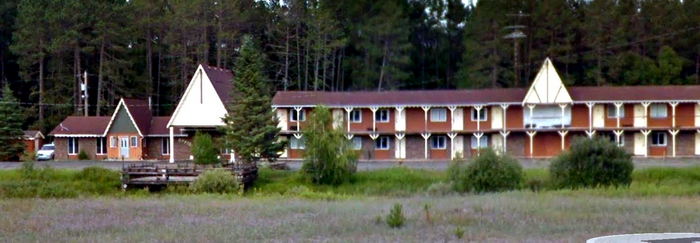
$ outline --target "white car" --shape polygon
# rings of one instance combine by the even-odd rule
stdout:
[[[37,160],[52,160],[54,157],[55,147],[53,143],[49,144],[47,144],[43,145],[39,151],[37,151]]]

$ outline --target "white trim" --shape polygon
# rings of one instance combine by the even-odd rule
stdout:
[[[659,132],[652,132],[651,134],[652,136],[651,141],[652,139],[650,146],[653,147],[664,147],[668,146],[668,137],[667,133],[662,131],[657,131]],[[655,134],[662,134],[664,139],[663,140],[664,143],[660,144],[654,144],[654,138]]]
[[[374,106],[380,108],[392,108],[399,106],[406,108],[420,108],[424,106],[435,107],[445,107],[454,106],[463,107],[480,105],[484,106],[499,105],[503,104],[510,105],[519,105],[525,107],[522,102],[478,102],[474,103],[433,103],[417,104],[413,103],[411,104],[401,103],[389,104],[367,105],[323,105],[329,108],[343,108],[347,107],[358,108],[366,108],[370,106]],[[700,99],[696,100],[578,100],[566,103],[569,104],[585,104],[589,103],[604,104],[613,104],[617,102],[624,102],[625,104],[646,102],[659,103],[677,102],[680,103],[700,103]],[[271,105],[273,109],[298,107],[309,108],[317,107],[317,105]]]
[[[132,123],[136,129],[139,135],[143,137],[143,134],[134,119],[125,103],[123,98],[121,98],[110,120],[110,121],[106,127],[104,132],[101,136],[106,136],[114,121],[118,112],[119,112],[119,108],[123,105]]]
[[[78,137],[69,137],[67,143],[66,142],[67,148],[67,154],[70,155],[76,155],[79,153],[80,149],[79,141]],[[76,151],[73,151],[73,153],[71,153],[71,144],[70,140],[73,139],[75,139],[74,140],[73,144],[76,145],[77,143],[77,146],[74,146]]]
[[[289,121],[292,122],[302,122],[306,121],[306,110],[302,109],[296,110],[298,109],[292,109],[291,112],[287,113],[289,114]],[[296,113],[297,117],[296,119],[292,119],[292,114],[293,114]],[[300,115],[302,119],[299,119]]]
[[[96,144],[95,150],[95,154],[98,155],[104,155],[108,153],[108,145],[105,143],[108,143],[108,141],[107,137],[99,137],[94,139],[96,139],[96,141],[95,146]],[[104,145],[105,150],[103,153],[99,153],[100,147],[99,145],[98,147],[98,141],[102,140],[100,139],[104,139],[104,141],[102,145]]]
[[[139,147],[139,143],[138,138],[137,136],[129,136],[129,147],[132,148],[137,148]],[[134,139],[136,140],[131,140]]]
[[[472,122],[477,122],[475,121],[483,122],[487,122],[488,120],[488,107],[483,107],[482,109],[478,109],[474,108],[470,109],[470,118]],[[474,116],[475,112],[479,113],[478,117],[479,116],[483,115],[484,117],[484,119],[483,120],[479,119],[474,119]]]
[[[363,118],[362,111],[361,109],[352,109],[349,113],[349,122],[352,123],[362,123]],[[353,120],[353,112],[357,112],[359,115],[359,120]]]
[[[64,138],[73,137],[104,137],[104,135],[102,134],[55,134],[51,136]]]
[[[378,109],[376,114],[375,115],[376,122],[379,123],[389,123],[391,120],[391,111],[389,109],[383,108],[385,109]],[[381,118],[381,114],[382,112],[386,112],[386,120],[384,120],[376,119],[376,117],[378,114]]]
[[[432,136],[431,140],[430,149],[433,150],[446,150],[447,148],[447,137],[445,136],[439,135],[441,136]],[[443,146],[441,147],[437,146],[436,148],[435,143],[436,139],[442,139],[443,141]]]
[[[436,108],[430,108],[429,113],[430,111],[430,117],[429,121],[432,122],[447,122],[447,109],[445,108],[438,107]],[[440,110],[444,111],[444,119],[433,119],[433,112],[438,110]]]
[[[391,140],[390,142],[390,137],[386,136],[381,136],[377,138],[379,139],[377,140],[375,140],[375,150],[390,150],[391,145],[390,147]],[[386,141],[386,145],[385,149],[383,146],[376,146],[379,144],[381,145],[384,140]]]
[[[160,143],[161,151],[161,155],[170,155],[170,143],[169,145],[170,141],[169,138],[161,138],[161,145]],[[167,141],[167,147],[168,153],[164,153],[164,148],[167,148],[163,146],[165,141]]]

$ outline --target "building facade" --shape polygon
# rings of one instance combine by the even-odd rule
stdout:
[[[512,88],[507,89],[361,92],[334,92],[280,91],[274,96],[273,103],[284,138],[289,140],[289,145],[283,156],[290,159],[302,159],[304,148],[303,130],[307,118],[316,106],[322,104],[332,109],[335,127],[344,130],[354,149],[358,150],[362,159],[373,160],[447,160],[460,155],[471,156],[486,147],[518,157],[541,158],[555,156],[569,147],[574,137],[606,136],[633,155],[643,157],[675,157],[700,155],[700,86],[638,86],[616,87],[566,87],[548,58],[528,89]]]

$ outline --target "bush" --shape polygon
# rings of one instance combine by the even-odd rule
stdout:
[[[24,162],[32,162],[36,161],[36,156],[37,156],[36,152],[31,152],[25,151],[20,158],[21,161]]]
[[[576,138],[569,150],[561,154],[553,160],[550,166],[550,173],[554,186],[561,188],[572,188],[589,187],[629,185],[632,180],[632,172],[634,168],[631,155],[606,138],[600,137],[596,137],[592,139],[584,138]]]
[[[80,150],[80,151],[77,158],[79,159],[77,160],[88,160],[90,159],[88,155],[84,150]]]
[[[214,144],[212,139],[210,135],[205,133],[201,133],[197,132],[195,135],[192,147],[191,152],[194,158],[194,162],[197,164],[215,164],[220,162],[218,157],[219,153],[218,148]]]
[[[479,156],[469,163],[461,159],[455,159],[448,169],[448,176],[455,190],[459,192],[489,192],[509,190],[518,188],[522,180],[523,176],[522,168],[514,158],[504,155],[497,155],[492,149],[486,149],[481,151]]]
[[[237,192],[239,189],[239,184],[235,177],[229,171],[222,169],[214,169],[212,170],[208,170],[199,175],[197,179],[190,185],[190,189],[194,192],[199,193],[228,193]]]
[[[86,167],[74,175],[73,180],[87,182],[83,189],[90,192],[100,194],[112,191],[116,189],[120,188],[121,182],[121,175],[119,172],[104,168],[100,167]]]
[[[405,218],[402,212],[402,205],[398,203],[396,203],[392,208],[389,214],[386,219],[386,223],[392,228],[398,228],[403,226],[404,224]]]
[[[350,180],[356,169],[357,157],[356,152],[350,149],[349,142],[342,132],[332,127],[332,117],[328,108],[321,106],[315,109],[309,120],[309,124],[304,131],[305,145],[306,149],[304,152],[305,161],[302,167],[302,173],[315,184],[321,184],[338,185]]]

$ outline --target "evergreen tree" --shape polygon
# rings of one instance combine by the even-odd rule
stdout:
[[[222,119],[227,124],[223,127],[226,147],[232,149],[237,157],[245,163],[254,163],[264,158],[272,162],[278,158],[285,145],[278,137],[280,129],[277,125],[278,121],[273,110],[271,110],[271,89],[268,85],[268,79],[264,72],[264,64],[265,56],[257,47],[251,37],[245,37],[239,55],[235,63],[233,83],[232,101],[228,107],[229,113]]]
[[[17,100],[13,95],[9,85],[5,85],[2,94],[2,99],[0,99],[0,161],[15,160],[23,153],[24,145],[22,141],[23,131],[21,127],[23,120],[21,116],[22,112]]]

